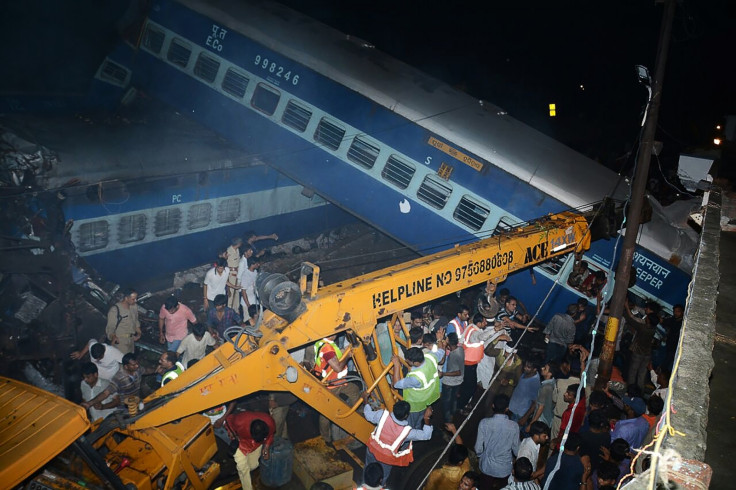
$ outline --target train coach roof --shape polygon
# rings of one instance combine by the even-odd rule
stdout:
[[[610,194],[616,199],[624,199],[629,191],[614,172],[506,114],[503,110],[487,102],[482,102],[375,49],[371,46],[279,4],[265,1],[178,0],[183,4],[330,78],[392,110],[398,114],[439,135],[450,143],[466,149],[522,180],[572,207],[579,207],[597,201]]]

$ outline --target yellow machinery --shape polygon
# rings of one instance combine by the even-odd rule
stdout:
[[[286,278],[272,277],[261,285],[261,298],[273,311],[266,311],[258,331],[248,331],[222,346],[145,400],[145,411],[112,430],[101,427],[90,435],[91,442],[106,458],[110,467],[119,469],[118,476],[124,484],[133,483],[137,488],[172,487],[177,481],[186,482],[184,488],[207,488],[220,471],[217,465],[210,462],[215,446],[212,430],[201,412],[258,391],[289,391],[365,444],[373,428],[355,407],[348,406],[307,369],[293,358],[292,354],[329,335],[345,332],[354,363],[366,386],[374,390],[375,397],[390,409],[399,397],[386,378],[396,346],[393,328],[376,328],[380,318],[388,318],[391,326],[402,311],[487,281],[500,282],[510,273],[564,254],[587,249],[590,243],[585,218],[573,213],[562,213],[546,217],[507,233],[318,289],[319,268],[311,264],[304,264],[300,285],[281,281]]]

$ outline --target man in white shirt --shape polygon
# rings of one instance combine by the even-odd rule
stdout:
[[[97,366],[90,361],[82,366],[82,372],[83,380],[80,386],[83,399],[86,403],[91,400],[104,391],[109,386],[109,381],[99,377]],[[95,421],[101,418],[103,419],[115,411],[118,402],[115,395],[111,395],[99,403],[97,403],[88,408],[91,421]]]
[[[188,363],[194,359],[199,360],[205,356],[207,346],[215,346],[216,342],[204,325],[197,323],[192,326],[192,333],[188,334],[181,342],[176,352],[180,355],[180,362],[185,368],[189,368]]]
[[[530,437],[524,438],[520,444],[517,459],[523,457],[528,458],[532,465],[532,479],[538,478],[544,475],[545,471],[545,465],[543,464],[538,469],[538,463],[540,447],[548,442],[550,435],[550,428],[544,422],[536,421],[530,425]]]
[[[98,374],[100,378],[109,381],[117,373],[121,366],[123,354],[120,350],[113,346],[99,342],[94,338],[89,340],[83,349],[79,351],[71,352],[70,357],[75,360],[80,359],[89,352],[91,362],[97,366]]]
[[[241,285],[241,304],[244,313],[248,311],[248,308],[252,305],[258,304],[255,288],[255,285],[258,274],[257,270],[260,266],[260,261],[257,259],[253,259],[245,269],[239,269],[238,275],[238,279]]]
[[[226,295],[226,288],[230,270],[227,266],[227,261],[223,258],[218,258],[215,266],[206,273],[203,284],[204,306],[204,310],[207,311],[210,305],[209,302],[214,300],[215,297],[220,294]]]

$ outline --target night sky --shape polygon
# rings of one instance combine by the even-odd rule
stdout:
[[[635,147],[647,91],[635,79],[634,64],[644,64],[654,73],[656,46],[663,7],[652,0],[626,0],[614,2],[576,1],[526,1],[452,2],[432,0],[421,2],[398,1],[284,0],[285,4],[346,33],[362,38],[381,50],[472,95],[504,108],[509,114],[617,170],[632,163],[626,157]],[[55,0],[5,1],[0,19],[0,62],[5,68],[0,84],[0,92],[83,92],[109,47],[117,40],[116,23],[124,15],[129,0],[59,2]],[[736,2],[725,0],[686,0],[677,7],[657,139],[664,141],[663,166],[672,167],[679,152],[712,145],[716,125],[725,114],[736,114],[736,79],[733,61],[736,44]],[[557,103],[557,118],[548,118],[548,103]]]
[[[579,1],[526,1],[452,2],[429,0],[422,2],[373,1],[345,2],[337,0],[302,1],[284,0],[286,4],[337,29],[369,41],[379,49],[477,97],[489,101],[507,110],[509,114],[617,170],[626,163],[625,156],[635,145],[647,92],[635,78],[634,65],[643,64],[654,74],[656,50],[663,7],[651,0],[607,2]],[[716,126],[726,114],[736,114],[736,79],[733,61],[736,44],[736,3],[726,0],[690,0],[679,4],[673,26],[657,139],[664,141],[663,166],[674,166],[678,152],[711,146]],[[557,118],[548,117],[548,103],[557,103]]]

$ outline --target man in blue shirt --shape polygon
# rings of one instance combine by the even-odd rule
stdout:
[[[634,418],[617,421],[614,429],[611,434],[611,440],[621,438],[626,440],[632,449],[636,449],[641,448],[643,442],[650,428],[648,421],[642,416]]]
[[[372,433],[366,453],[366,467],[372,463],[379,463],[383,470],[383,481],[387,482],[393,466],[406,466],[412,462],[413,458],[411,441],[419,441],[428,440],[432,437],[433,428],[429,421],[433,411],[428,407],[423,414],[423,425],[421,429],[411,429],[404,433],[396,435],[398,429],[408,427],[408,419],[410,407],[406,401],[400,401],[395,404],[392,413],[385,410],[374,410],[368,402],[368,393],[364,392],[361,395],[365,403],[364,408],[364,417],[371,423],[377,425],[377,429]],[[386,447],[394,443],[398,445],[394,448]],[[383,433],[388,421],[387,435]],[[383,420],[384,416],[390,417],[391,421]],[[401,437],[398,442],[393,436]],[[385,440],[388,436],[389,440]]]
[[[532,416],[536,398],[541,384],[539,375],[535,366],[532,361],[528,360],[523,362],[523,372],[511,397],[509,405],[510,416],[514,421],[518,421],[521,426],[526,425],[527,420]]]
[[[506,395],[500,394],[494,397],[492,407],[494,415],[481,421],[478,427],[478,434],[475,446],[475,450],[478,456],[481,473],[481,487],[493,490],[499,490],[508,484],[508,479],[512,472],[513,457],[517,454],[520,442],[519,428],[518,424],[510,420],[507,414],[509,403],[509,399]]]
[[[569,433],[562,452],[557,451],[547,461],[543,485],[547,485],[548,490],[568,490],[580,488],[582,483],[588,480],[590,467],[584,467],[579,455],[580,441],[580,436],[576,433]],[[559,467],[554,471],[559,461]]]

